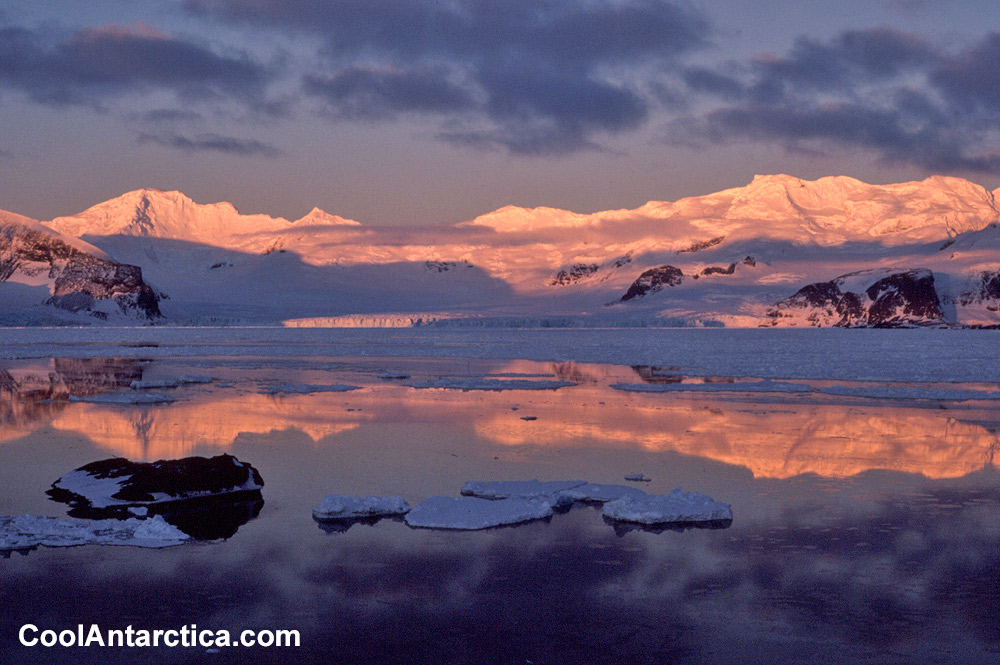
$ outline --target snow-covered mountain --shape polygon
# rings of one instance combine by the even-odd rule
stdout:
[[[29,218],[0,211],[0,300],[3,304],[0,319],[6,323],[46,323],[75,322],[79,315],[103,320],[151,320],[160,317],[157,296],[143,280],[141,268],[115,262],[99,249],[80,240],[62,235]]]
[[[992,325],[1000,322],[1000,214],[994,193],[964,179],[936,176],[917,182],[873,186],[845,176],[808,181],[785,175],[758,176],[746,186],[672,202],[654,201],[635,209],[582,214],[557,209],[508,206],[460,224],[406,229],[371,227],[315,209],[297,221],[239,213],[230,203],[197,204],[181,193],[147,189],[130,192],[75,215],[51,220],[45,226],[99,248],[116,261],[141,267],[148,282],[170,298],[162,302],[163,314],[171,321],[318,321],[350,324],[448,320],[465,325],[532,323],[566,324],[789,325]]]

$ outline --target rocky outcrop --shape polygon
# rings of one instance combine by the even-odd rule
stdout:
[[[9,221],[0,221],[0,281],[26,281],[49,284],[51,295],[44,303],[74,312],[87,312],[98,318],[107,318],[107,313],[94,307],[100,300],[112,300],[121,312],[149,320],[161,317],[156,293],[143,281],[141,268],[116,262],[86,253],[62,240],[55,233],[46,233],[40,225],[30,226]]]
[[[197,457],[142,463],[133,462],[123,458],[113,458],[90,463],[60,477],[47,492],[52,499],[72,506],[70,516],[92,519],[124,518],[137,516],[162,515],[166,521],[197,539],[213,539],[230,537],[243,524],[258,514],[263,502],[260,490],[264,484],[260,474],[253,466],[226,453],[211,458]]]
[[[620,302],[625,302],[636,298],[640,298],[659,291],[666,287],[678,286],[683,280],[683,273],[679,268],[669,265],[664,265],[643,272],[629,287],[625,294],[621,297]]]
[[[829,281],[810,284],[802,288],[790,297],[777,303],[766,312],[772,326],[854,327],[907,327],[945,324],[935,286],[933,273],[925,268],[901,271],[883,270],[862,271],[841,276]]]

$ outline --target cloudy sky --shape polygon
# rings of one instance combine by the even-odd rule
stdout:
[[[139,186],[181,190],[200,202],[232,201],[240,210],[299,218],[314,206],[370,224],[431,224],[463,221],[506,204],[561,207],[580,212],[630,207],[743,185],[756,173],[790,173],[807,179],[843,173],[871,182],[895,182],[940,173],[964,176],[992,189],[1000,185],[1000,11],[993,0],[838,0],[705,1],[665,0],[102,0],[3,0],[0,17],[0,208],[42,219],[75,212]]]

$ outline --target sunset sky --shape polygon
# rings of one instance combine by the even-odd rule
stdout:
[[[315,206],[374,226],[460,222],[507,204],[561,207],[581,212],[630,207],[747,184],[755,173],[788,173],[806,178],[838,174],[878,183],[918,179],[935,172],[963,176],[992,189],[1000,185],[1000,11],[994,1],[896,0],[671,2],[652,0],[112,0],[3,0],[0,11],[0,208],[44,220],[70,213],[139,187],[182,190],[199,202],[231,201],[244,213],[259,212],[296,219]]]

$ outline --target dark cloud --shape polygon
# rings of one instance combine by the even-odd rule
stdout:
[[[691,91],[724,103],[676,125],[687,142],[694,135],[720,144],[740,139],[775,142],[797,151],[821,152],[845,148],[874,151],[883,161],[916,165],[931,171],[1000,173],[1000,35],[994,34],[954,56],[920,38],[888,27],[846,32],[825,43],[803,38],[797,40],[786,56],[766,55],[733,70],[689,69],[683,78]]]
[[[305,77],[304,86],[307,93],[324,98],[337,115],[342,117],[373,119],[391,117],[401,112],[442,113],[463,111],[470,108],[473,102],[466,90],[450,81],[448,72],[442,68],[401,70],[351,67],[329,76],[310,75]]]
[[[217,152],[241,156],[254,156],[275,157],[281,154],[279,150],[270,144],[250,139],[242,139],[210,133],[200,134],[194,138],[174,133],[141,133],[138,138],[139,143],[151,143],[188,152]]]
[[[193,12],[261,26],[276,26],[321,37],[328,69],[304,77],[305,91],[326,101],[335,117],[390,118],[404,112],[433,113],[462,125],[462,130],[447,129],[439,135],[446,140],[481,147],[501,147],[520,154],[553,154],[597,147],[599,135],[633,130],[645,122],[656,96],[630,79],[651,80],[650,71],[674,67],[677,58],[705,44],[710,30],[702,14],[663,0],[578,1],[560,0],[520,3],[495,0],[346,0],[334,3],[321,0],[188,0],[185,5]]]
[[[107,26],[82,30],[63,40],[52,39],[46,35],[17,27],[0,28],[0,84],[22,90],[37,102],[58,105],[82,104],[101,105],[106,95],[151,89],[170,90],[186,98],[220,97],[261,98],[269,75],[265,67],[246,56],[235,57],[220,55],[198,44],[164,35],[147,26],[137,25],[132,27]]]

